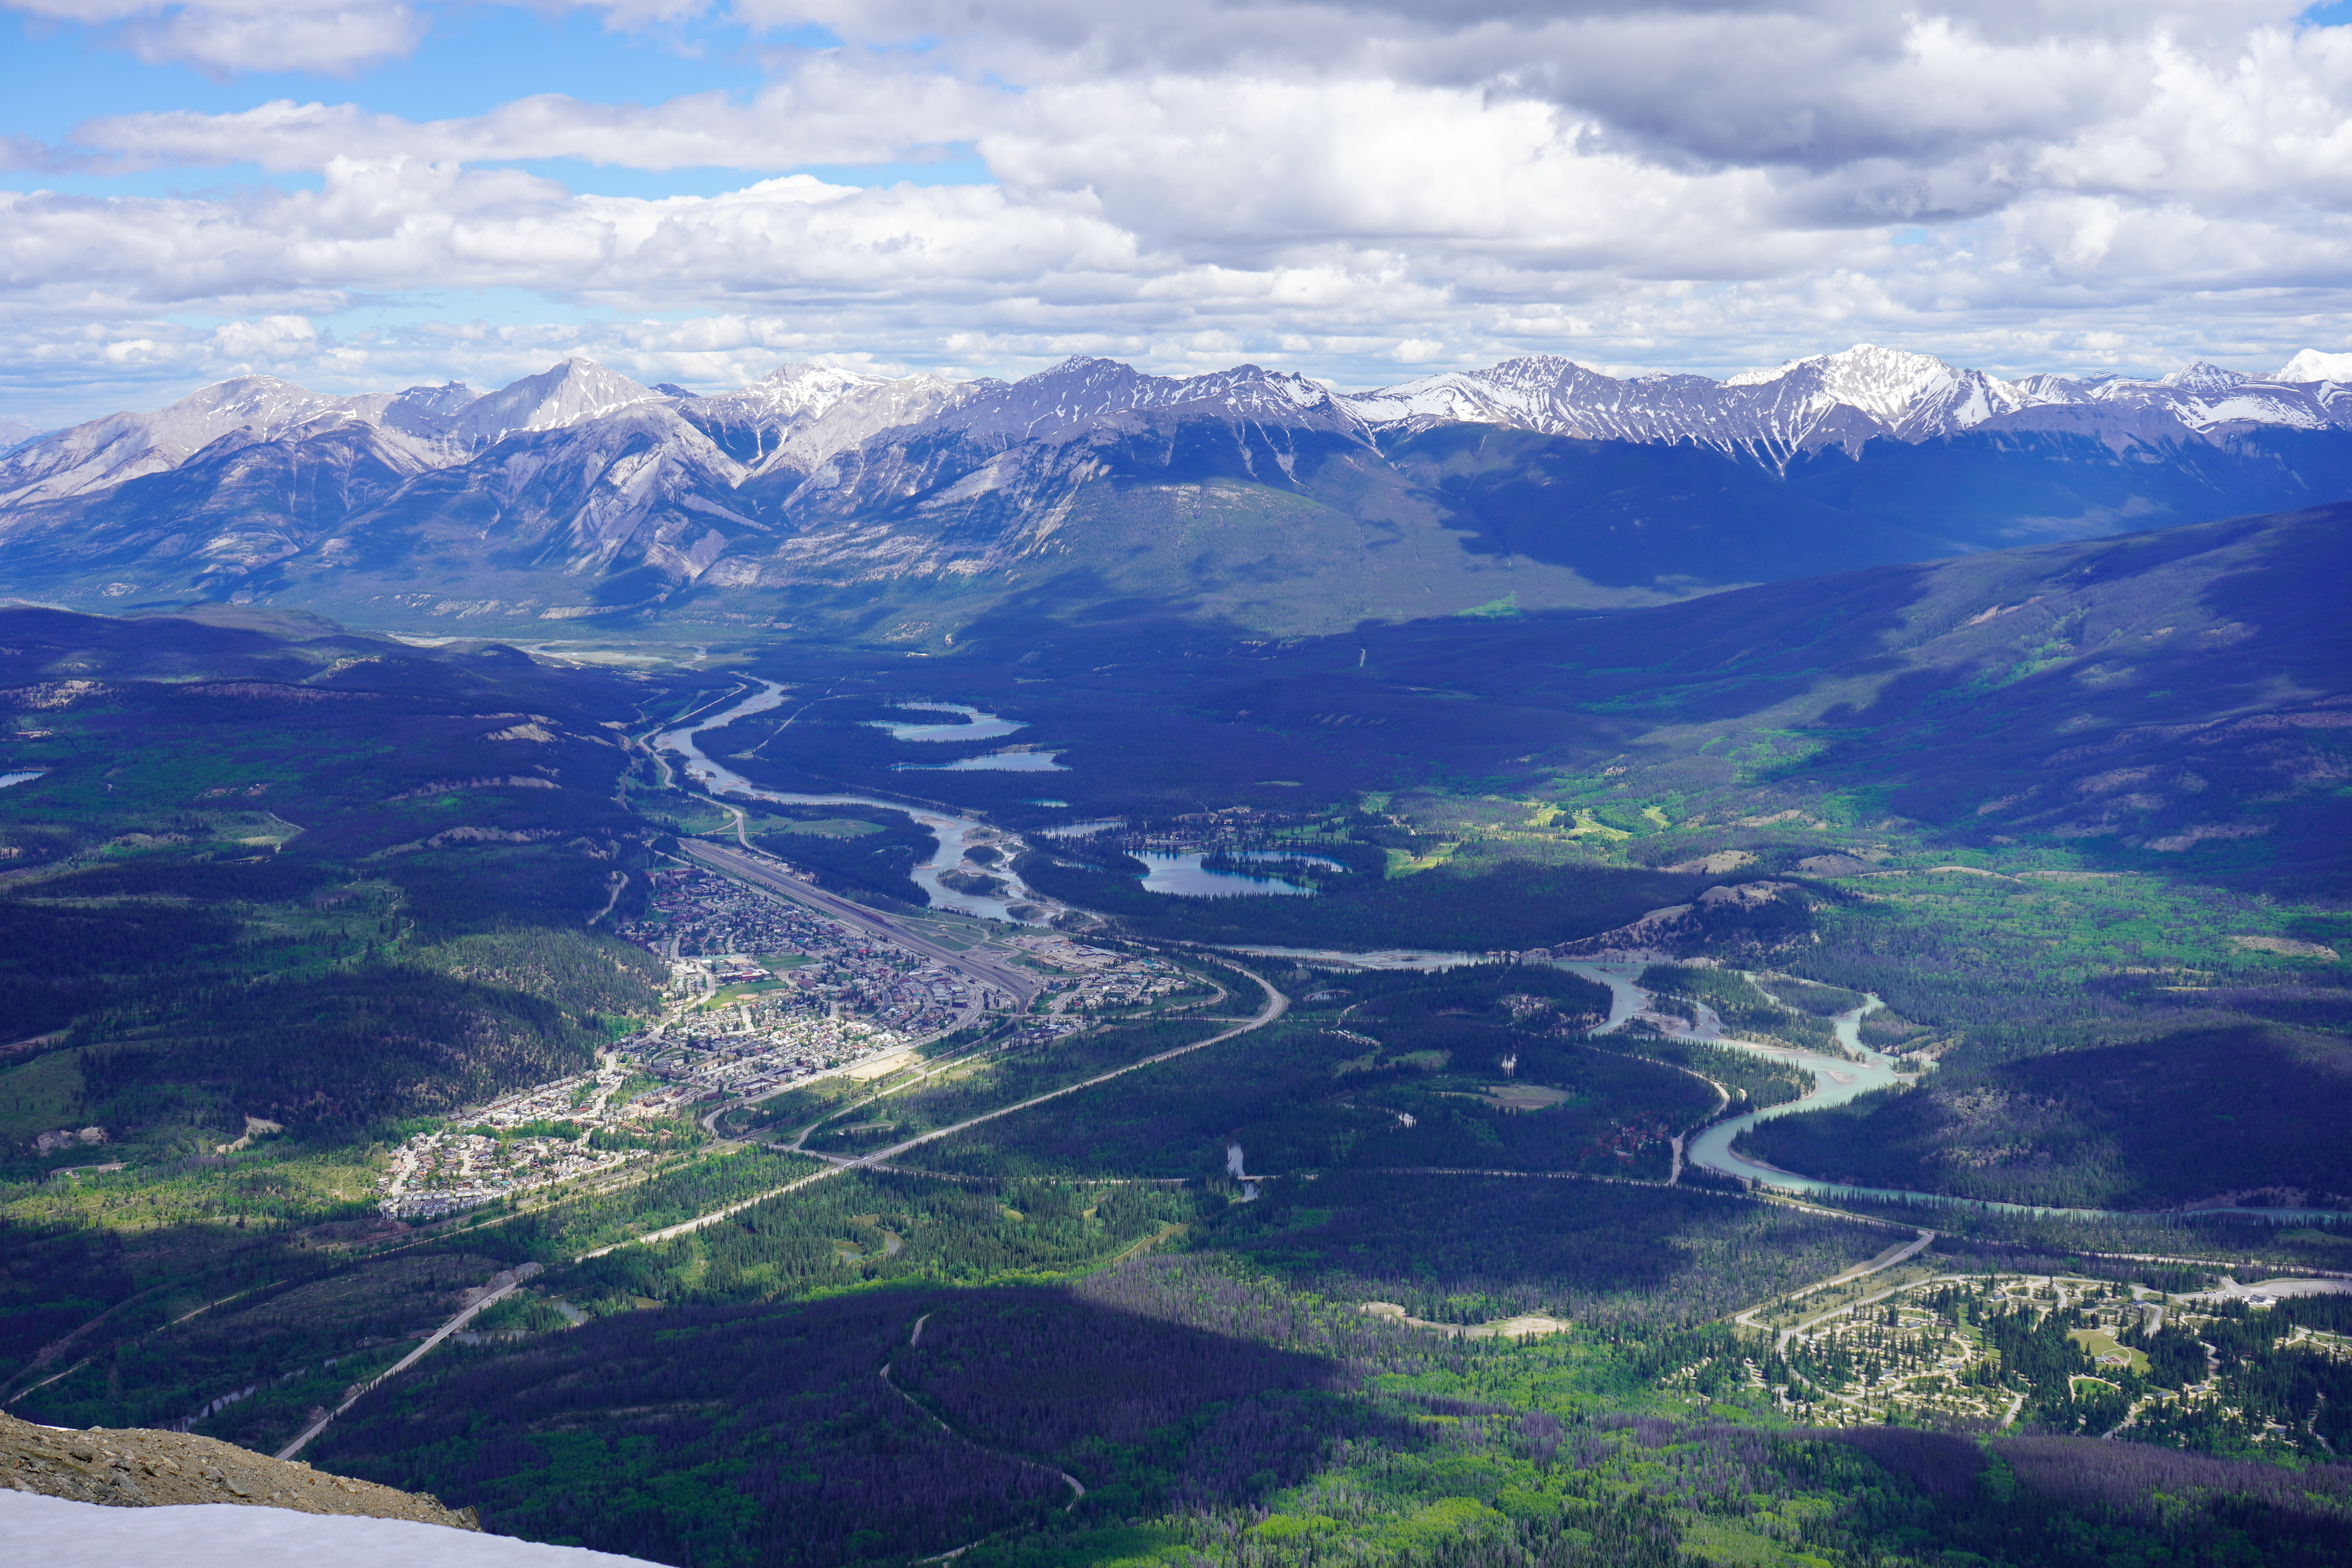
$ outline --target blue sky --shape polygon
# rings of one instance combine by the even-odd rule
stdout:
[[[1071,353],[1100,353],[1173,372],[1257,360],[1359,387],[1536,351],[1606,367],[1727,371],[1876,341],[1992,369],[2158,372],[2194,357],[2263,372],[2300,349],[2352,350],[2352,5],[2011,0],[1904,13],[1847,0],[1648,9],[1345,0],[1115,9],[1076,0],[905,0],[434,6],[393,0],[28,0],[0,16],[0,417],[40,425],[168,398],[227,374],[273,373],[333,391],[458,377],[490,385],[582,352],[644,378],[731,385],[794,357],[887,369],[1017,375]]]

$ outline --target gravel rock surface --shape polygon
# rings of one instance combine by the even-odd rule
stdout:
[[[372,1517],[480,1531],[473,1510],[446,1510],[436,1499],[314,1469],[306,1462],[276,1460],[214,1438],[159,1430],[99,1428],[73,1430],[40,1426],[0,1413],[0,1485],[13,1490],[104,1505],[132,1507],[211,1503],[271,1507],[310,1513]]]

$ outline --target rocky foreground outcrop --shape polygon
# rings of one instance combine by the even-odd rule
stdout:
[[[58,1429],[34,1425],[0,1414],[0,1483],[14,1490],[105,1505],[131,1507],[212,1503],[270,1507],[304,1512],[397,1520],[478,1531],[481,1526],[472,1509],[450,1510],[430,1497],[316,1470],[306,1463],[274,1460],[214,1438],[151,1429]]]

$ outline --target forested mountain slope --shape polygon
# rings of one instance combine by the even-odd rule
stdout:
[[[0,613],[0,700],[9,716],[5,766],[26,776],[0,794],[0,1010],[10,1021],[6,1161],[24,1162],[30,1135],[65,1123],[198,1153],[257,1119],[297,1130],[360,1127],[553,1075],[607,1037],[600,1019],[645,1007],[652,967],[639,951],[583,932],[586,921],[621,900],[646,832],[616,801],[634,683],[590,674],[560,678],[508,649],[425,651],[297,617],[260,613],[121,621],[19,608]]]

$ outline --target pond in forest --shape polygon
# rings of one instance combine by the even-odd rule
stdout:
[[[1318,889],[1272,877],[1256,877],[1204,868],[1201,853],[1171,855],[1139,852],[1134,857],[1150,868],[1139,880],[1147,891],[1184,896],[1214,898],[1223,897],[1279,895],[1312,896]]]
[[[887,730],[894,740],[908,742],[977,741],[1001,738],[1027,726],[1024,722],[1003,719],[999,715],[961,704],[909,702],[895,705],[905,711],[951,713],[965,716],[961,721],[924,722],[885,720],[865,721],[867,725]]]

